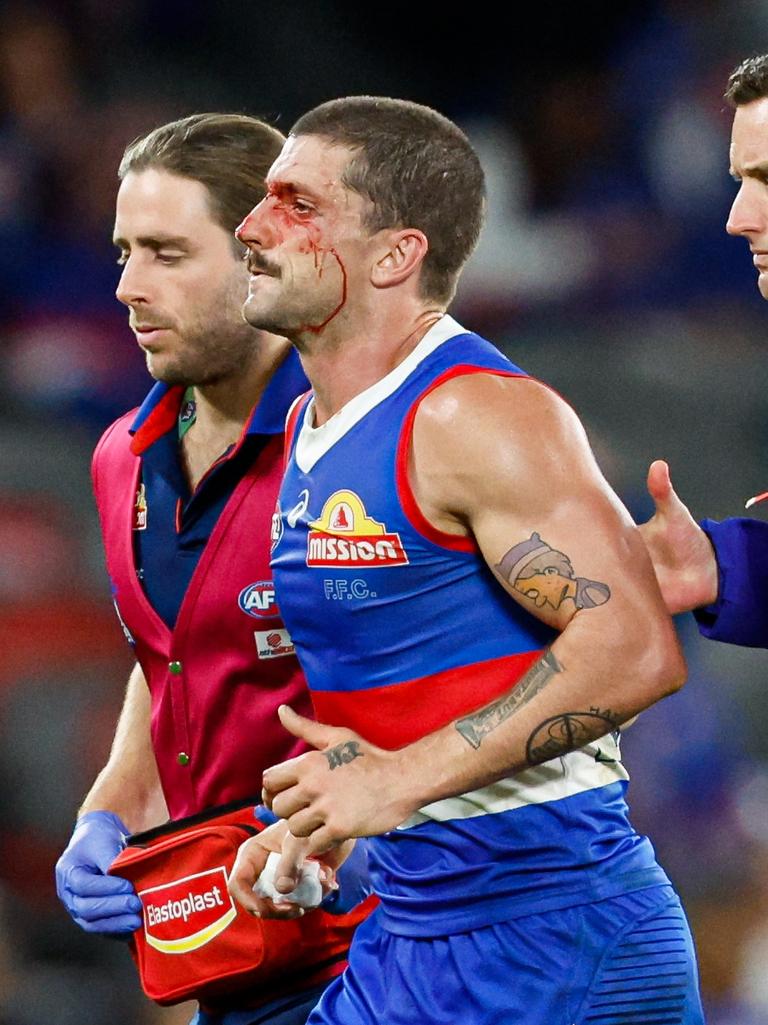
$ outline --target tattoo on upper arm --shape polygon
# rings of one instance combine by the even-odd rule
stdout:
[[[619,721],[612,711],[592,707],[586,712],[574,712],[566,713],[546,719],[531,733],[526,746],[526,756],[529,764],[535,765],[549,760],[581,747],[618,729]]]
[[[330,770],[333,770],[359,757],[363,756],[359,742],[353,741],[348,741],[331,748],[323,752],[328,762]]]
[[[605,583],[575,576],[570,560],[564,553],[551,548],[536,532],[530,538],[513,546],[494,567],[501,577],[517,591],[534,602],[537,609],[547,605],[558,610],[565,600],[573,601],[577,610],[599,606],[609,601],[611,591]]]
[[[550,649],[522,677],[511,692],[455,723],[456,728],[472,747],[478,748],[483,739],[538,693],[550,680],[553,676],[563,670],[555,655]]]

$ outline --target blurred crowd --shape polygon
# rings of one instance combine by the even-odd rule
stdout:
[[[679,490],[698,515],[738,515],[744,500],[768,487],[767,309],[758,298],[746,245],[723,232],[733,188],[726,170],[730,116],[721,97],[729,71],[745,55],[768,50],[768,6],[758,0],[555,1],[534,12],[435,23],[435,11],[388,4],[385,12],[340,2],[264,5],[247,2],[49,0],[0,6],[0,793],[0,1025],[145,1025],[186,1021],[186,1010],[157,1010],[140,996],[124,946],[82,935],[54,899],[53,864],[67,838],[79,801],[106,757],[131,659],[112,611],[90,490],[89,455],[103,427],[143,398],[149,379],[114,293],[117,277],[111,238],[116,169],[125,144],[158,123],[198,110],[238,110],[265,116],[285,131],[300,112],[333,95],[366,92],[403,96],[436,106],[463,124],[482,156],[489,182],[489,224],[464,279],[455,312],[459,319],[494,338],[519,364],[560,388],[582,413],[604,472],[637,517],[650,515],[643,477],[651,458],[669,457]],[[685,616],[679,623],[690,665],[690,681],[681,693],[646,713],[624,738],[635,823],[648,833],[686,903],[696,936],[710,1025],[764,1025],[768,1020],[768,790],[768,665],[765,654],[703,642]]]

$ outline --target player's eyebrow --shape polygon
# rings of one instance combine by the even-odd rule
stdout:
[[[764,161],[741,167],[739,171],[732,167],[729,170],[731,177],[737,181],[745,177],[764,178],[768,178],[768,161]]]
[[[279,199],[284,200],[294,198],[298,195],[305,196],[311,200],[317,200],[320,198],[317,192],[310,186],[301,183],[297,184],[289,182],[284,182],[276,179],[267,182],[267,188],[268,194],[274,195]]]
[[[135,239],[135,245],[141,248],[146,248],[154,250],[158,250],[162,248],[169,248],[187,251],[191,245],[190,241],[187,237],[161,233],[157,233],[152,235],[140,236]],[[130,248],[130,243],[124,238],[115,236],[112,243],[117,247],[123,249]]]

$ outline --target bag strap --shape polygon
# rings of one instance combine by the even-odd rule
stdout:
[[[253,813],[247,818],[255,833],[261,832],[270,823],[262,820],[271,814],[264,808],[265,815],[261,818],[255,814],[255,807],[260,804],[260,797],[252,797],[233,801],[206,809],[198,813],[179,819],[171,820],[158,826],[127,836],[126,845],[140,847],[148,846],[159,840],[201,825],[207,825],[219,818],[228,817],[241,810],[252,809]]]

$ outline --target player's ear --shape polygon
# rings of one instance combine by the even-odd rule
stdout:
[[[408,228],[395,230],[388,229],[379,233],[381,244],[376,251],[371,272],[371,282],[375,287],[386,288],[400,284],[419,270],[428,250],[428,241],[424,233],[417,229]]]

